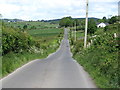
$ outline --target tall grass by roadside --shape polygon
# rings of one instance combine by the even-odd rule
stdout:
[[[2,45],[3,49],[2,64],[2,75],[0,75],[1,76],[3,77],[7,75],[23,65],[32,60],[37,59],[41,59],[46,57],[51,53],[55,52],[59,46],[60,44],[60,42],[63,36],[63,31],[62,29],[58,29],[56,30],[57,34],[48,36],[43,36],[41,38],[40,31],[38,34],[40,35],[36,36],[38,37],[34,36],[34,32],[30,34],[26,32],[24,32],[21,30],[17,28],[14,28],[9,26],[3,25],[2,28],[2,32],[3,30],[2,37],[3,35],[2,40],[3,44]],[[47,32],[45,31],[46,35],[48,31],[48,35],[50,35],[49,34],[48,30]],[[51,28],[50,33],[52,30]],[[54,33],[54,28],[53,31]]]
[[[35,52],[31,52],[25,51],[17,53],[14,53],[12,52],[3,56],[2,61],[2,77],[3,77],[14,71],[16,69],[32,60],[38,59],[42,59],[45,58],[51,53],[55,52],[59,46],[59,42],[58,44],[57,39],[55,42],[55,40],[51,43],[48,44],[50,45],[42,46],[44,48],[40,50],[35,50]]]
[[[71,46],[71,50],[73,54],[73,58],[75,58],[84,68],[91,76],[95,82],[98,87],[101,88],[120,88],[120,82],[119,84],[120,77],[119,79],[120,73],[118,55],[120,48],[118,44],[118,42],[120,39],[118,36],[118,24],[113,24],[108,26],[107,30],[102,29],[102,30],[95,33],[98,36],[91,38],[89,38],[88,41],[94,40],[93,41],[92,45],[88,48],[87,49],[83,49],[83,45],[84,39],[78,40],[76,42],[72,39],[70,39]],[[114,35],[117,34],[117,37]]]

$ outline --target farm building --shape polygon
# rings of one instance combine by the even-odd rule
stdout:
[[[106,23],[102,23],[104,22],[97,24],[97,26],[98,28],[107,26],[108,25],[110,24]]]

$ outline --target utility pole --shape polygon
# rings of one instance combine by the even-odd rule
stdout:
[[[87,46],[87,34],[88,22],[88,0],[86,0],[86,16],[85,29],[85,33],[84,44],[84,48],[88,47]]]
[[[77,24],[75,20],[75,42],[76,40],[76,24]]]
[[[72,36],[74,39],[74,24],[72,27]]]

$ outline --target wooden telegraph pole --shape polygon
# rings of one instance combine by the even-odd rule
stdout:
[[[86,16],[85,29],[85,33],[84,44],[84,48],[88,47],[87,46],[87,34],[88,22],[88,0],[86,0]]]
[[[77,22],[75,20],[75,42],[76,40],[76,30]]]

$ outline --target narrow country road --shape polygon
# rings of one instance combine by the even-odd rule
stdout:
[[[21,68],[17,70],[8,76],[2,79],[2,87],[5,88],[96,88],[96,87],[92,80],[89,76],[79,64],[73,59],[71,54],[70,49],[67,32],[68,30],[69,29],[65,29],[64,36],[64,38],[61,43],[59,50],[58,50],[53,54],[48,57],[48,58],[40,60],[35,60],[30,63],[25,65]]]

